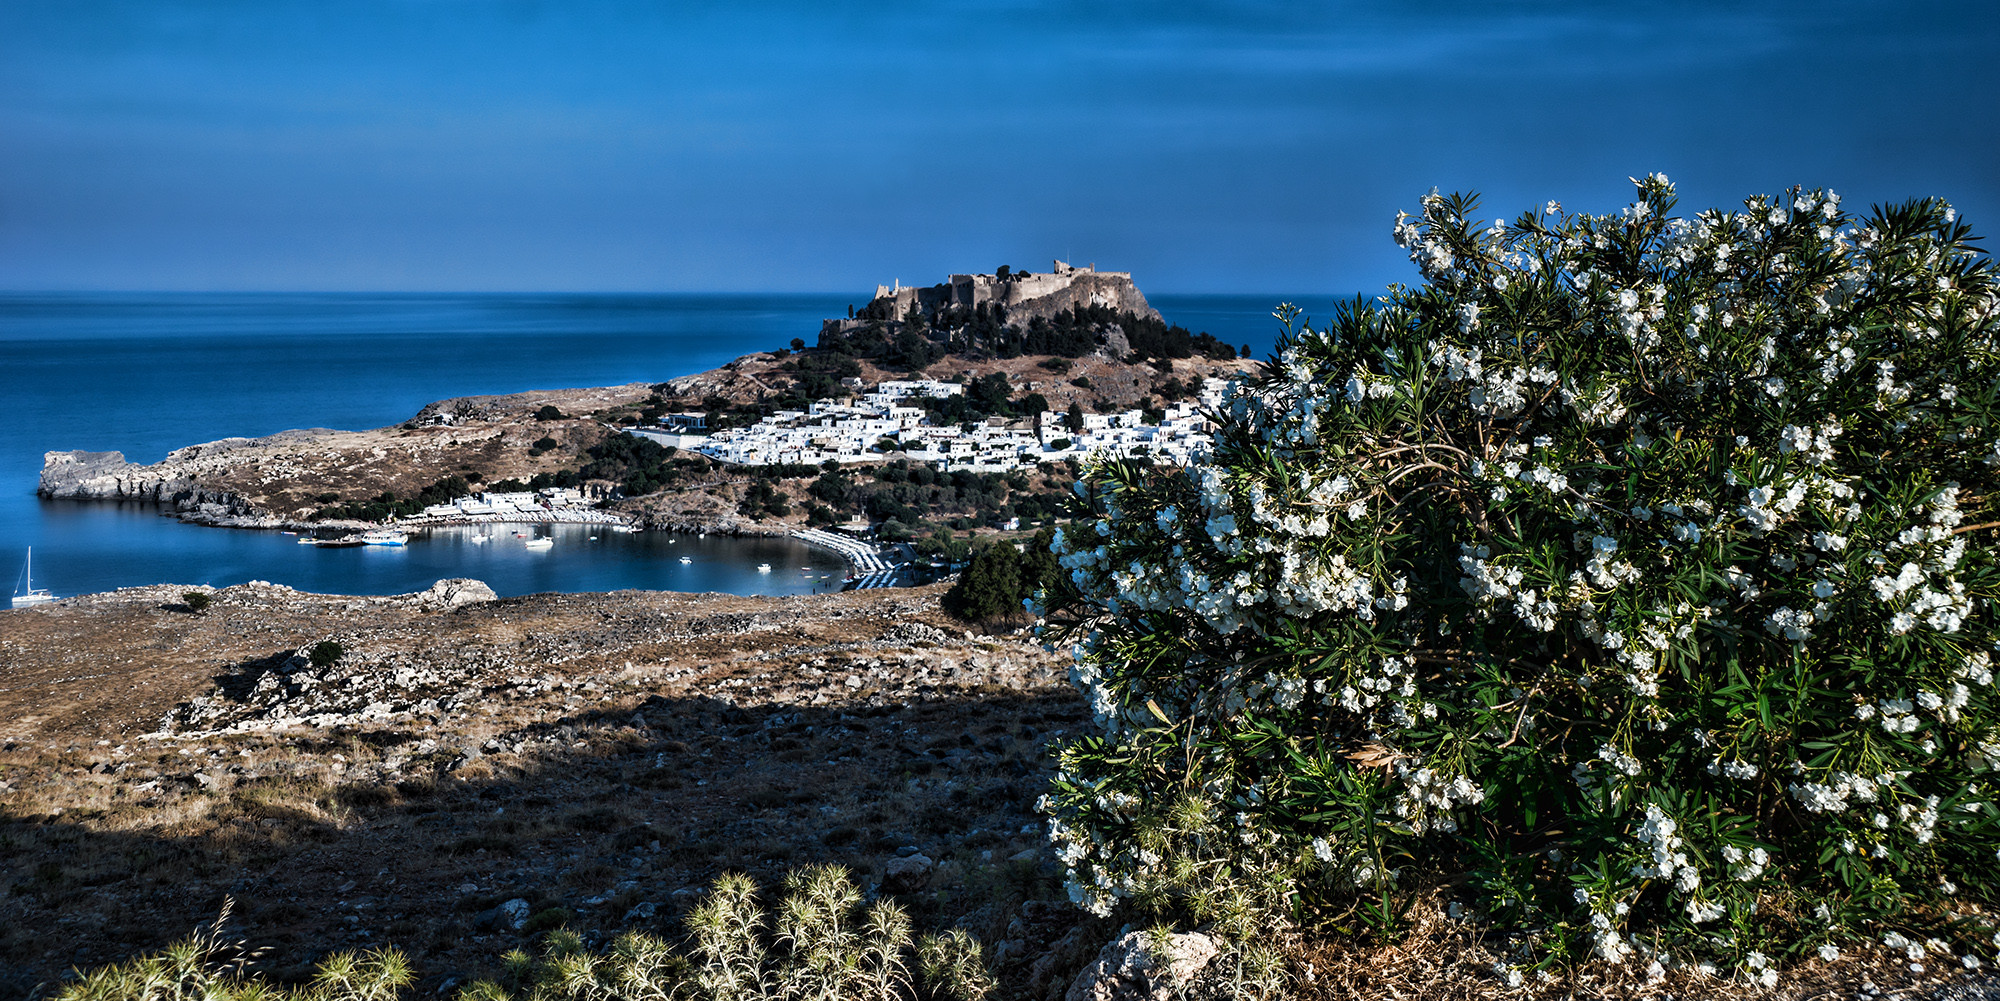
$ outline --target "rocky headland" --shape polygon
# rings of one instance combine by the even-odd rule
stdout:
[[[1145,359],[1125,355],[1126,337],[1113,325],[1106,325],[1100,345],[1075,357],[994,353],[984,344],[960,345],[961,354],[944,354],[916,373],[902,360],[817,349],[752,353],[716,369],[655,383],[456,398],[431,403],[403,423],[370,430],[300,429],[257,438],[226,438],[176,449],[156,464],[129,463],[122,453],[61,450],[46,453],[36,493],[48,499],[145,503],[189,522],[220,527],[308,529],[365,527],[365,521],[325,514],[329,507],[356,506],[389,494],[406,500],[450,476],[487,484],[576,470],[588,462],[585,452],[615,433],[614,426],[649,420],[646,414],[688,409],[743,423],[792,403],[815,372],[811,359],[834,359],[854,386],[921,375],[967,382],[1000,374],[1017,393],[1038,395],[1052,409],[1111,413],[1167,398],[1168,386],[1198,386],[1206,377],[1235,375],[1253,363],[1200,356]],[[747,478],[718,466],[688,476],[674,489],[616,499],[604,506],[613,513],[648,529],[776,536],[804,526],[804,503],[791,516],[742,510]],[[620,485],[606,481],[592,488],[609,499]],[[866,320],[853,336],[866,340]],[[1096,284],[1115,279],[1084,274]]]
[[[286,431],[260,438],[228,438],[178,449],[156,464],[134,464],[118,452],[53,451],[46,454],[36,493],[50,499],[142,502],[200,524],[245,528],[315,527],[315,513],[333,501],[366,499],[388,491],[407,498],[440,479],[474,473],[488,479],[524,478],[561,468],[561,458],[602,439],[607,430],[584,415],[645,399],[652,390],[638,385],[454,399],[432,403],[403,424],[363,431],[316,429]],[[566,415],[559,420],[538,420],[535,414],[552,405]],[[553,438],[559,449],[537,450],[534,443]]]

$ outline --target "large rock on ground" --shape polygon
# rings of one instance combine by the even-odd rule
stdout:
[[[1169,934],[1156,952],[1152,934],[1134,930],[1106,944],[1095,960],[1080,973],[1067,992],[1066,1001],[1166,1001],[1175,996],[1175,985],[1185,984],[1206,968],[1219,951],[1212,937],[1198,932]]]
[[[883,888],[892,893],[909,893],[924,889],[929,883],[935,867],[935,861],[925,855],[920,853],[893,859],[886,863]]]
[[[476,579],[457,578],[440,580],[427,590],[418,594],[419,599],[424,605],[446,610],[473,603],[489,602],[497,599],[497,593],[487,584]]]

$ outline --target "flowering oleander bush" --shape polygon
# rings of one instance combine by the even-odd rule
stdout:
[[[1784,955],[1829,955],[1865,937],[1920,955],[1943,948],[1970,966],[1994,950],[1972,913],[2000,890],[2000,749],[1994,688],[2000,299],[1991,265],[1953,210],[1935,199],[1849,216],[1834,193],[1801,189],[1729,210],[1676,217],[1673,187],[1655,174],[1620,213],[1597,216],[1546,210],[1484,224],[1471,197],[1431,195],[1394,230],[1424,281],[1339,310],[1321,329],[1280,308],[1287,330],[1265,375],[1232,391],[1210,461],[1181,470],[1105,462],[1081,486],[1099,514],[1055,542],[1075,591],[1046,599],[1077,622],[1075,679],[1094,705],[1098,732],[1068,745],[1045,806],[1078,903],[1105,914],[1123,899],[1223,918],[1393,925],[1399,904],[1422,887],[1446,885],[1541,961],[1713,962],[1769,982]]]

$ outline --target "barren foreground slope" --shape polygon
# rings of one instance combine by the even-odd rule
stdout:
[[[0,1000],[39,997],[73,965],[96,965],[166,944],[237,900],[231,931],[263,951],[263,969],[295,977],[328,950],[398,945],[418,964],[421,996],[444,996],[560,923],[599,943],[630,926],[675,937],[680,917],[719,872],[745,870],[769,890],[799,864],[841,862],[872,892],[897,896],[924,931],[964,926],[989,946],[1007,998],[1057,999],[1116,928],[1066,905],[1031,805],[1048,781],[1048,742],[1083,726],[1086,709],[1063,678],[1066,661],[1018,637],[971,634],[936,610],[941,587],[782,598],[635,592],[494,599],[482,584],[447,581],[425,593],[395,597],[327,597],[256,583],[216,591],[204,613],[186,606],[183,587],[133,588],[0,615]],[[1293,953],[1293,998],[1401,997],[1964,998],[1995,996],[1992,980],[1944,987],[1957,970],[1913,971],[1899,952],[1857,950],[1839,964],[1801,963],[1775,993],[1683,968],[1653,982],[1634,964],[1511,991],[1494,971],[1505,951],[1474,919],[1447,920],[1426,887],[1412,887],[1411,934],[1394,947],[1325,935]],[[299,651],[330,638],[344,653],[318,666]]]
[[[238,932],[269,948],[275,969],[296,968],[327,949],[393,943],[411,952],[435,986],[491,966],[500,954],[556,920],[607,934],[627,925],[667,930],[705,884],[724,869],[747,870],[769,886],[797,864],[836,860],[878,885],[886,862],[914,847],[939,864],[925,882],[900,888],[923,921],[967,924],[993,944],[1014,933],[1013,956],[1042,955],[1077,922],[1067,908],[1020,905],[1051,890],[1030,805],[1043,781],[1044,743],[1082,718],[1056,657],[1020,639],[969,634],[936,613],[936,588],[777,599],[631,592],[484,600],[478,585],[397,598],[345,598],[254,584],[220,590],[200,615],[181,604],[182,587],[132,588],[0,617],[0,997],[17,997],[68,969],[161,945],[215,914],[225,893],[238,899]],[[295,651],[330,637],[347,652],[329,668],[315,668]],[[490,909],[517,898],[538,918],[523,930]],[[1096,944],[1075,936],[1065,949],[1076,963]]]

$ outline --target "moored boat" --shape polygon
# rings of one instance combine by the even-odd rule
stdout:
[[[409,537],[406,533],[389,529],[377,529],[362,533],[360,540],[364,545],[379,546],[403,546],[407,544]]]
[[[545,550],[551,548],[554,544],[554,539],[551,537],[530,538],[524,542],[524,548],[531,550]]]
[[[54,601],[56,597],[48,590],[34,588],[32,577],[32,547],[29,546],[23,572],[23,587],[12,596],[11,607],[16,609],[29,607]]]

